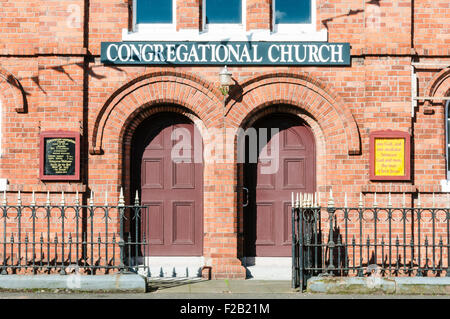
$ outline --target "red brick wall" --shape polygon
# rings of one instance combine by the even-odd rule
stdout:
[[[218,67],[179,66],[175,67],[113,67],[99,63],[100,43],[104,41],[122,41],[122,30],[127,28],[130,20],[128,0],[91,0],[87,8],[84,1],[4,1],[0,3],[0,12],[4,18],[0,19],[0,81],[3,123],[2,131],[3,155],[0,161],[0,176],[9,179],[9,191],[21,190],[29,195],[32,190],[43,192],[50,191],[56,198],[61,190],[73,195],[76,189],[88,196],[89,188],[100,196],[107,190],[112,202],[117,201],[120,185],[128,186],[127,155],[122,152],[122,144],[131,133],[135,109],[144,110],[146,102],[152,104],[149,110],[158,106],[154,101],[179,103],[194,118],[199,118],[208,129],[220,127],[237,128],[256,116],[272,103],[291,103],[295,112],[303,114],[313,128],[317,141],[317,187],[324,204],[330,187],[334,190],[336,205],[343,204],[343,192],[348,192],[349,203],[357,203],[361,191],[369,203],[375,192],[407,192],[408,202],[413,202],[410,192],[424,191],[423,201],[433,192],[441,203],[446,203],[445,194],[440,192],[440,180],[446,178],[445,162],[444,113],[442,101],[420,101],[415,111],[415,117],[411,119],[411,59],[425,63],[450,63],[449,36],[450,11],[448,1],[333,1],[317,0],[316,30],[327,28],[329,42],[349,42],[352,47],[352,65],[347,67],[267,67],[245,66],[228,67],[243,90],[242,100],[231,99],[226,102],[227,116],[223,122],[221,96],[218,92]],[[243,276],[237,258],[242,252],[235,247],[241,238],[238,217],[240,213],[236,188],[242,182],[235,164],[205,164],[205,226],[204,250],[218,277]],[[369,181],[369,132],[381,129],[395,129],[410,132],[413,138],[413,178],[412,182],[384,183]],[[80,132],[82,136],[82,182],[43,182],[39,180],[39,131],[61,129]],[[440,67],[417,69],[419,95],[446,94],[450,87],[449,81],[439,77]],[[247,0],[246,30],[271,29],[270,1]],[[177,29],[196,29],[201,27],[201,1],[179,1],[177,9]],[[139,89],[125,87],[131,80],[153,73],[152,82]],[[116,104],[111,114],[103,124],[100,110],[126,92],[127,97]],[[104,154],[95,155],[88,152],[99,146],[93,132],[99,127],[105,128],[101,146]],[[277,84],[277,77],[283,72],[288,82]],[[438,90],[432,91],[434,83],[440,83]],[[148,80],[143,78],[136,87]]]

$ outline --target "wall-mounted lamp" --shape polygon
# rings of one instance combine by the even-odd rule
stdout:
[[[220,84],[220,90],[224,96],[228,95],[229,91],[229,87],[234,84],[233,80],[232,79],[232,73],[228,71],[226,64],[219,74]]]

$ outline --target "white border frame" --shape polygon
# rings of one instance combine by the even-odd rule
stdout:
[[[246,10],[247,12],[246,0],[241,0],[241,9],[242,17],[241,15],[242,20],[240,24],[232,23],[206,23],[206,4],[207,0],[202,0],[202,28],[203,32],[222,33],[226,33],[228,34],[236,32],[245,32],[246,28]]]
[[[272,21],[273,33],[291,34],[302,33],[302,32],[307,33],[311,33],[316,32],[316,28],[317,8],[316,4],[317,0],[310,0],[311,4],[311,23],[307,24],[286,23],[276,24],[275,21],[275,12],[276,0],[272,0],[272,8],[271,6],[272,14]]]
[[[177,0],[172,0],[172,23],[136,23],[137,19],[137,0],[133,0],[133,13],[132,11],[133,17],[133,32],[142,32],[146,33],[159,32],[176,32],[177,17],[176,13],[177,9]]]

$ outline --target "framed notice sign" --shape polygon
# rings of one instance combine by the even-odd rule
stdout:
[[[384,131],[378,131],[370,133],[370,180],[410,180],[410,136],[407,132],[386,130]]]
[[[60,131],[47,131],[41,133],[40,140],[40,180],[79,180],[80,176],[80,134],[76,132]]]

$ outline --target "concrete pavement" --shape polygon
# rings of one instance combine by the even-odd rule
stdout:
[[[313,293],[301,293],[291,288],[291,281],[283,281],[245,280],[226,280],[178,279],[166,280],[155,280],[148,283],[148,293],[127,292],[127,293],[78,292],[62,289],[26,291],[0,291],[0,299],[142,299],[259,299],[348,299],[450,299],[450,295],[419,295],[383,294],[379,293],[375,294],[335,294]]]

